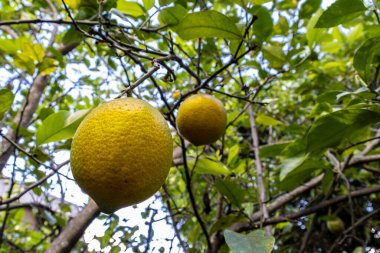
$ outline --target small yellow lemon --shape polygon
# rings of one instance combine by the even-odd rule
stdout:
[[[182,93],[178,90],[175,90],[172,94],[172,98],[176,100],[180,98],[181,94]]]
[[[186,99],[179,108],[176,122],[178,130],[181,135],[192,143],[197,146],[210,144],[216,141],[224,134],[227,120],[226,112],[221,101],[211,95],[205,94],[195,94]]]
[[[133,98],[122,98],[105,103],[94,109],[81,123],[74,136],[71,148],[71,166],[74,177],[79,186],[95,201],[103,212],[111,213],[121,208],[138,203],[152,196],[163,184],[168,174],[172,161],[173,146],[171,133],[166,121],[160,112],[144,101]]]

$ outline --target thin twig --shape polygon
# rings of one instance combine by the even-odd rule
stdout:
[[[212,249],[212,245],[210,239],[207,229],[199,213],[198,208],[196,204],[194,194],[192,190],[191,183],[191,178],[187,162],[186,147],[185,142],[182,137],[180,137],[182,150],[182,154],[184,163],[184,167],[186,182],[186,187],[189,195],[192,208],[195,216],[199,224],[206,239],[208,251]]]
[[[249,33],[249,31],[254,22],[259,18],[255,15],[253,15],[251,20],[247,26],[246,27],[243,37],[240,42],[234,55],[234,58],[236,58],[239,52],[241,47],[243,44],[244,40],[247,36]]]
[[[264,223],[265,225],[281,223],[282,222],[294,220],[298,218],[303,217],[316,212],[326,209],[326,208],[337,204],[348,200],[348,195],[343,195],[329,200],[323,201],[319,203],[315,206],[302,210],[298,212],[286,214],[278,217],[271,218],[265,221]],[[352,191],[350,194],[352,198],[356,198],[380,192],[380,186],[373,186],[375,187],[371,187],[360,189],[361,190]],[[257,225],[255,226],[259,225],[261,224],[255,224]]]
[[[154,62],[153,63],[153,68],[151,69],[140,78],[134,83],[129,87],[125,89],[117,96],[113,99],[117,99],[120,98],[125,95],[125,94],[130,92],[142,83],[147,79],[151,77],[159,68],[160,70],[160,66],[158,63]]]
[[[254,113],[253,112],[252,106],[249,106],[248,108],[250,124],[251,126],[251,132],[253,149],[255,157],[255,163],[257,175],[257,179],[259,194],[259,199],[260,209],[263,215],[262,217],[262,221],[264,221],[269,218],[269,213],[267,209],[267,207],[265,203],[266,199],[266,190],[264,182],[265,171],[264,170],[259,153],[259,139],[256,126],[255,117]],[[266,226],[265,229],[267,235],[271,235],[271,230],[269,226]]]
[[[164,183],[163,187],[166,197],[166,202],[168,210],[170,215],[169,215],[171,219],[173,228],[174,228],[175,235],[177,238],[184,252],[187,253],[188,251],[187,247],[181,236],[180,232],[177,226],[177,223],[173,214],[173,209],[171,205],[170,200],[171,198],[168,190],[166,185]]]
[[[378,23],[380,26],[380,17],[377,11],[378,10],[375,10],[373,11],[376,17]]]
[[[55,23],[54,28],[51,34],[52,34],[51,36],[48,44],[50,48],[54,43],[56,38],[56,36],[58,32],[58,24],[56,24]],[[45,0],[52,12],[52,15],[53,19],[56,19],[58,15],[58,12],[56,8],[53,3],[49,0]]]
[[[302,242],[301,246],[298,252],[299,253],[304,253],[306,248],[311,235],[316,221],[318,216],[316,215],[314,215],[313,218],[310,223],[310,226],[302,241]]]
[[[0,26],[18,25],[27,24],[35,24],[44,23],[53,24],[68,25],[72,25],[75,23],[71,20],[55,19],[28,19],[24,20],[6,20],[0,21]],[[102,22],[103,26],[115,27],[119,27],[121,28],[130,30],[135,29],[150,33],[156,33],[161,30],[167,28],[167,26],[168,25],[155,28],[138,28],[130,26],[127,26],[110,22]],[[75,22],[80,25],[94,26],[98,26],[99,22],[97,21],[83,20],[76,20]]]
[[[209,87],[205,87],[205,89],[210,90],[210,91],[225,95],[225,96],[238,99],[239,100],[245,101],[251,104],[254,104],[267,105],[267,103],[257,102],[247,99],[249,98],[244,97],[231,94],[226,93],[222,91]]]
[[[28,192],[34,188],[40,185],[46,181],[48,179],[54,175],[64,166],[68,164],[69,164],[69,160],[59,165],[52,168],[51,168],[53,171],[42,178],[36,182],[27,187],[21,192],[18,194],[3,201],[0,201],[0,205],[5,205],[10,203],[19,199]]]
[[[339,150],[338,151],[339,153],[343,153],[346,150],[359,145],[364,144],[371,141],[375,140],[379,140],[380,138],[380,136],[374,136],[376,137],[369,138],[365,140],[354,143]],[[378,143],[379,143],[379,141],[375,142]]]
[[[240,55],[239,57],[230,59],[230,61],[223,66],[217,70],[212,74],[204,81],[203,81],[201,85],[196,87],[196,88],[183,95],[174,105],[169,113],[172,113],[182,102],[185,98],[193,94],[194,94],[205,87],[221,73],[229,67],[234,64],[238,63],[238,61],[248,54],[250,52],[256,49],[256,46],[253,46]]]

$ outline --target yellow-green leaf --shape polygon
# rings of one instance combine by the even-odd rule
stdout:
[[[137,17],[145,14],[145,12],[143,8],[137,3],[135,2],[122,0],[118,0],[117,3],[117,10],[126,14],[128,14],[132,16]]]
[[[153,0],[143,0],[143,3],[146,10],[147,10],[151,9],[154,5],[155,1]]]
[[[192,159],[188,160],[189,167],[192,168],[194,167],[194,171],[197,173],[203,174],[222,175],[227,175],[231,174],[230,170],[222,163],[219,161],[209,158],[205,157],[207,158],[199,158],[198,160]]]
[[[13,94],[10,90],[6,89],[0,89],[0,118],[1,120],[3,116],[6,111],[10,108],[12,104],[14,99],[14,95]]]
[[[262,114],[258,114],[256,118],[256,122],[259,124],[265,125],[268,126],[273,126],[282,125],[283,123],[281,121],[277,120],[270,116]]]

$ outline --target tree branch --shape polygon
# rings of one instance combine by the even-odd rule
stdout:
[[[59,235],[52,243],[48,250],[45,251],[45,253],[63,253],[70,252],[71,250],[82,236],[85,230],[91,223],[100,213],[100,209],[93,200],[90,200],[89,204],[84,208],[82,212],[78,214],[75,218],[71,220],[65,228]]]
[[[334,252],[334,250],[337,246],[342,244],[347,234],[353,230],[358,226],[363,223],[367,220],[373,216],[378,215],[376,214],[380,213],[380,209],[378,209],[364,216],[359,219],[353,224],[342,232],[342,234],[336,239],[334,243],[331,247],[329,252]]]
[[[259,153],[259,139],[256,126],[255,117],[254,112],[253,114],[252,106],[249,106],[248,110],[249,114],[249,118],[251,127],[251,132],[253,149],[255,157],[255,163],[257,175],[257,179],[259,194],[259,200],[260,210],[262,214],[261,221],[263,221],[269,218],[269,213],[265,201],[266,203],[266,191],[264,181],[264,176],[265,174],[264,169],[262,165]],[[271,231],[269,226],[265,226],[266,235],[271,235]]]
[[[186,182],[186,187],[189,194],[191,205],[195,216],[205,236],[207,244],[207,252],[209,252],[212,250],[212,246],[208,232],[206,227],[198,211],[191,185],[191,177],[189,171],[188,164],[187,166],[186,146],[185,142],[181,136],[181,141],[182,153],[184,165],[185,174]]]
[[[24,20],[8,20],[0,21],[0,27],[8,26],[12,25],[33,24],[47,23],[50,24],[71,25],[75,24],[74,23],[73,21],[69,20],[57,19],[26,19]],[[101,24],[97,21],[83,20],[76,20],[75,23],[80,24],[78,25],[97,26]],[[102,22],[102,26],[119,27],[125,29],[136,29],[136,27],[122,25],[120,24],[116,24],[109,22]],[[143,28],[141,27],[137,29],[143,31],[148,32],[157,33],[158,31],[163,29],[167,27],[168,26],[161,26],[163,27],[151,28]]]
[[[264,222],[264,224],[276,224],[278,223],[296,219],[319,211],[327,208],[333,205],[340,203],[349,199],[349,195],[342,195],[332,199],[321,202],[317,205],[313,207],[305,209],[295,213],[291,213],[269,219]],[[355,191],[350,192],[350,197],[355,198],[360,197],[380,192],[380,186],[373,186],[375,187],[370,187]],[[256,224],[256,226],[258,225],[260,224]],[[252,228],[255,227],[254,225]]]

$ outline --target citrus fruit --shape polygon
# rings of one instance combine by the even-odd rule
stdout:
[[[335,217],[334,219],[330,220],[327,221],[327,227],[330,232],[334,234],[337,234],[343,232],[345,228],[345,224],[344,223],[339,217]]]
[[[216,141],[224,134],[227,120],[226,112],[221,101],[211,95],[205,94],[195,94],[186,99],[179,108],[176,122],[179,133],[182,136],[192,143],[197,146],[210,144]]]
[[[160,112],[144,101],[133,98],[123,98],[110,101],[99,106],[87,115],[78,128],[74,136],[71,148],[71,166],[74,177],[79,186],[95,201],[103,212],[111,213],[123,207],[139,203],[154,194],[163,184],[171,167],[173,147],[171,133],[166,121]]]
[[[172,94],[172,98],[176,100],[180,98],[181,94],[182,93],[178,90],[175,90]]]

